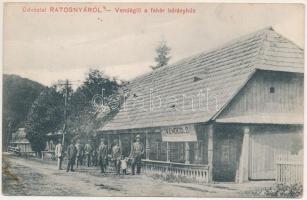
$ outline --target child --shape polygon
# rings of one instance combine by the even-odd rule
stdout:
[[[121,160],[121,167],[123,175],[126,175],[127,173],[128,158],[126,157],[125,159],[122,155]]]

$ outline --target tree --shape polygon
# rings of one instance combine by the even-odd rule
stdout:
[[[92,104],[92,100],[95,95],[102,95],[103,90],[103,97],[106,99],[111,96],[117,94],[120,86],[117,80],[108,77],[102,72],[98,70],[90,70],[88,73],[86,78],[82,85],[78,87],[75,93],[70,86],[68,89],[67,118],[67,125],[66,134],[67,139],[82,138],[82,137],[86,138],[90,136],[93,132],[101,123],[101,119],[96,119],[99,112]],[[31,144],[33,150],[37,152],[44,150],[47,139],[47,133],[56,131],[63,128],[64,120],[64,96],[66,89],[63,85],[55,85],[42,91],[41,93],[33,103],[27,117],[26,125],[27,137]]]
[[[167,65],[171,57],[169,55],[171,48],[167,46],[167,44],[165,40],[162,40],[159,45],[156,49],[156,52],[157,56],[155,58],[156,64],[157,62],[156,66],[152,66],[152,69],[157,69],[163,66]]]
[[[102,72],[98,70],[94,69],[96,70],[91,69],[88,73],[85,80],[82,85],[78,87],[76,91],[72,96],[72,103],[74,107],[74,109],[82,108],[91,104],[91,101],[95,95],[99,94],[101,96],[103,91],[103,95],[106,97],[112,94],[116,93],[117,90],[119,86],[115,79],[113,79],[107,76]]]
[[[45,148],[46,140],[47,142],[46,134],[60,129],[63,123],[63,113],[64,105],[63,101],[64,101],[63,97],[61,93],[57,91],[57,87],[54,86],[49,88],[44,89],[41,93],[33,103],[31,108],[28,114],[26,124],[27,137],[31,144],[33,150],[40,153]]]
[[[112,95],[116,95],[120,86],[115,79],[107,76],[101,71],[91,69],[88,73],[85,80],[82,85],[78,87],[76,91],[72,94],[69,111],[70,110],[67,124],[68,132],[75,136],[80,138],[85,137],[89,137],[92,133],[95,128],[100,124],[100,120],[97,120],[97,115],[99,111],[92,105],[92,101],[94,96],[103,94],[104,99],[106,99]]]

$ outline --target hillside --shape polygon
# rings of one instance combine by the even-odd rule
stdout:
[[[45,86],[42,85],[34,81],[15,75],[9,75],[3,74],[3,106],[2,104],[3,112],[3,139],[2,137],[3,145],[3,151],[6,147],[6,144],[10,137],[10,132],[14,131],[18,128],[24,126],[24,122],[31,106],[33,102],[40,93]],[[9,125],[11,122],[11,131]]]

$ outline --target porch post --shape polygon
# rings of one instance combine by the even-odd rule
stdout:
[[[241,154],[239,163],[239,167],[237,177],[236,182],[242,183],[243,182],[248,181],[249,157],[249,146],[250,128],[248,127],[244,127],[243,130],[243,137]]]
[[[111,147],[110,140],[110,136],[108,133],[107,138],[107,148],[108,146],[107,150],[108,154],[111,153],[109,152]]]
[[[134,135],[133,132],[131,132],[130,137],[130,142],[131,150],[129,151],[132,151],[134,139]]]
[[[166,156],[167,162],[170,162],[170,158],[169,153],[170,153],[169,142],[166,142],[167,147],[166,150]]]
[[[199,158],[199,152],[200,148],[199,141],[197,141],[196,144],[196,148],[194,148],[194,158],[197,163],[198,163],[200,159]]]
[[[212,171],[213,165],[213,125],[211,124],[209,125],[208,126],[208,168],[209,166],[208,173],[208,182],[212,182],[213,178],[212,179],[213,173],[212,174],[213,169]]]
[[[146,145],[145,143],[146,147],[146,160],[149,160],[150,147],[149,142],[148,134],[148,130],[146,129],[145,133]]]
[[[189,156],[190,151],[189,142],[185,142],[185,164],[190,164],[190,157],[189,159],[190,155]]]
[[[122,144],[121,137],[120,133],[118,133],[119,146],[120,148],[121,154],[122,156]],[[116,131],[115,133],[117,133]]]

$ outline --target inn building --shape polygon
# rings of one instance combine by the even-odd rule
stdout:
[[[230,181],[241,182],[251,180],[270,180],[275,179],[276,169],[275,161],[279,155],[296,155],[303,149],[303,111],[304,51],[295,44],[270,28],[266,28],[231,42],[223,46],[154,70],[149,73],[134,79],[128,85],[128,94],[122,107],[104,122],[98,131],[100,136],[107,138],[109,147],[114,139],[119,139],[123,155],[128,156],[136,134],[140,134],[142,141],[145,146],[145,154],[143,160],[144,170],[149,173],[154,171],[192,177],[210,182],[215,181]]]

